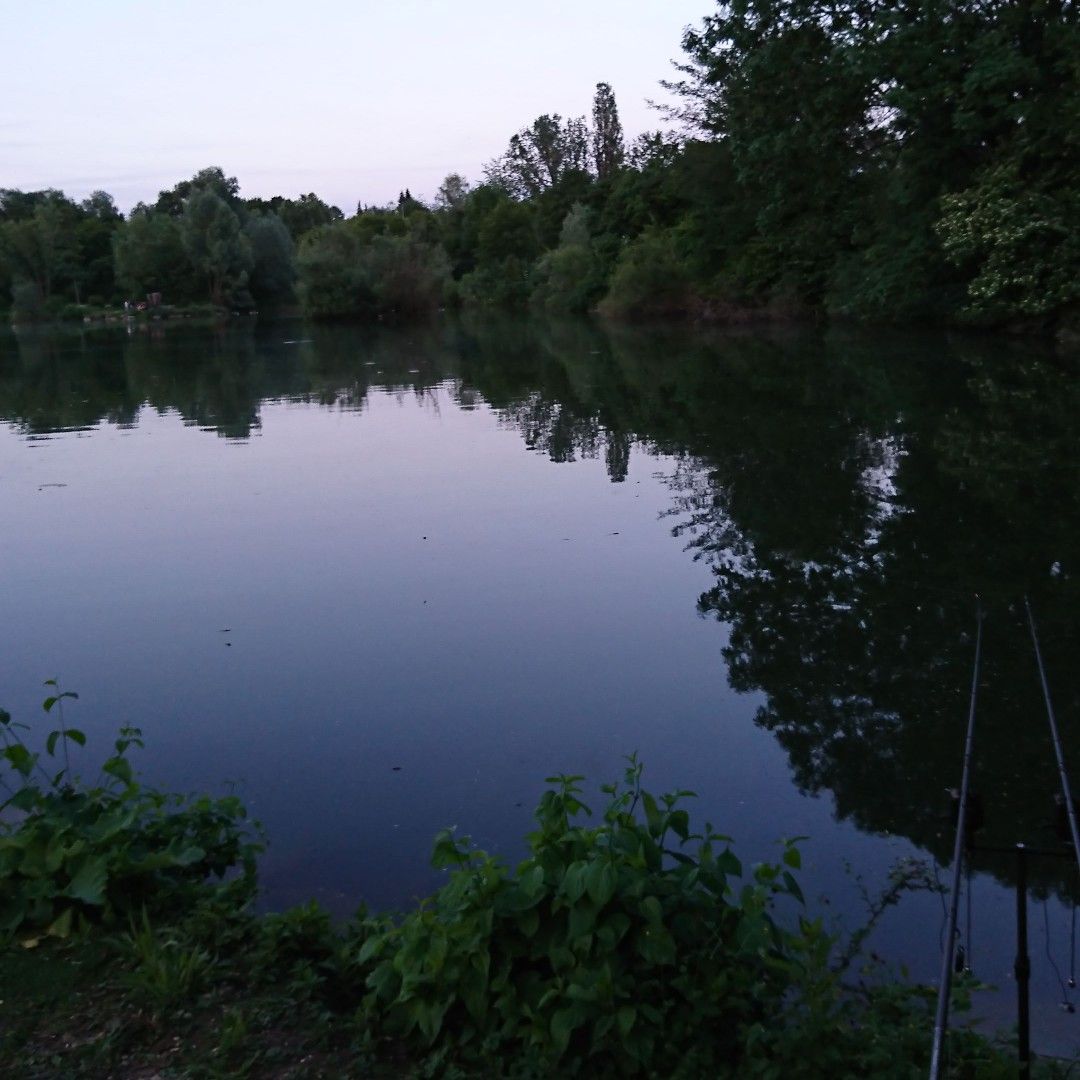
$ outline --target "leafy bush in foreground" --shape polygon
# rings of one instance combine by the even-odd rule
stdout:
[[[150,790],[137,781],[126,753],[133,746],[142,747],[140,730],[124,726],[94,785],[83,784],[70,770],[69,744],[85,745],[85,734],[63,723],[63,701],[77,696],[48,681],[55,692],[43,702],[47,714],[56,708],[60,726],[48,734],[45,745],[46,761],[62,750],[63,768],[51,776],[40,754],[29,749],[19,733],[26,728],[0,709],[0,758],[10,769],[0,782],[7,795],[0,824],[0,939],[18,935],[28,944],[45,935],[63,938],[86,923],[110,923],[141,910],[164,914],[190,906],[214,878],[218,887],[248,898],[255,887],[255,857],[260,849],[244,827],[245,811],[238,798],[183,797]],[[225,882],[226,875],[238,869],[241,873]]]
[[[906,989],[880,992],[871,1003],[844,990],[830,965],[833,943],[818,920],[801,914],[802,895],[793,875],[801,860],[795,842],[786,842],[780,865],[758,864],[743,883],[743,868],[724,838],[707,825],[703,834],[692,834],[681,791],[657,799],[641,788],[641,765],[632,757],[623,784],[604,788],[610,799],[599,824],[589,829],[573,820],[589,812],[580,799],[579,776],[553,776],[536,813],[539,828],[529,836],[531,854],[514,872],[444,832],[435,841],[434,864],[454,868],[448,883],[429,901],[399,922],[373,926],[358,954],[360,966],[373,963],[360,1016],[372,1031],[411,1041],[436,1073],[452,1065],[514,1076],[584,1075],[747,1076],[905,1075],[924,1058],[931,1024],[927,994]],[[781,919],[773,912],[776,901],[790,902],[795,919]]]

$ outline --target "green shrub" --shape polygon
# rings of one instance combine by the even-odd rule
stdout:
[[[781,865],[758,865],[741,886],[742,867],[725,838],[707,826],[703,835],[692,835],[681,791],[656,799],[640,787],[641,766],[631,758],[624,785],[604,788],[611,799],[599,825],[588,829],[572,820],[589,811],[580,800],[579,776],[555,776],[537,811],[538,829],[529,836],[531,854],[514,872],[445,832],[437,837],[433,862],[454,869],[448,884],[418,910],[368,936],[358,960],[372,963],[362,1015],[373,1030],[416,1042],[441,1064],[505,1061],[516,1075],[635,1074],[701,1076],[737,1068],[744,1058],[770,1057],[797,1075],[806,1024],[831,1022],[839,1003],[826,961],[832,944],[817,921],[798,917],[795,930],[784,928],[772,913],[775,900],[803,901],[792,871],[800,865],[798,849],[787,843]]]
[[[255,886],[255,857],[260,849],[245,824],[245,810],[238,798],[187,797],[156,792],[137,782],[127,755],[130,748],[143,746],[139,729],[123,727],[95,784],[83,784],[71,770],[70,746],[85,746],[85,734],[64,724],[63,705],[77,695],[62,691],[50,680],[54,693],[44,700],[44,711],[59,716],[59,727],[46,735],[44,756],[29,749],[19,732],[27,730],[0,709],[0,760],[9,767],[2,785],[9,797],[0,809],[16,813],[0,822],[0,937],[18,936],[30,944],[45,935],[63,937],[89,924],[114,923],[136,912],[172,914],[185,910],[208,890],[222,890],[248,898]],[[52,775],[43,764],[61,752],[64,766]]]
[[[533,272],[534,281],[531,301],[533,305],[553,313],[580,313],[589,310],[603,293],[605,285],[602,262],[598,257],[590,234],[591,212],[580,204],[575,204],[564,220],[559,246],[541,257]]]
[[[370,318],[382,315],[411,316],[430,314],[443,304],[450,276],[449,264],[442,246],[428,242],[412,231],[401,235],[390,229],[370,236],[355,220],[324,227],[309,234],[301,246],[298,258],[300,296],[306,312],[313,317],[351,317]]]
[[[634,317],[676,314],[688,310],[690,303],[690,284],[685,262],[676,250],[674,240],[670,233],[657,230],[648,230],[624,247],[614,268],[608,293],[599,306],[602,313],[615,316]]]

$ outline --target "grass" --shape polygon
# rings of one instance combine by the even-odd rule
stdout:
[[[169,982],[181,968],[164,968],[144,942],[135,961],[117,945],[83,940],[72,943],[47,943],[32,951],[14,947],[0,952],[0,985],[6,989],[0,1008],[0,1075],[25,1080],[144,1080],[154,1077],[199,1080],[254,1077],[276,1080],[400,1076],[392,1062],[377,1066],[357,1043],[355,1026],[299,990],[293,979],[274,984],[263,977],[249,982],[231,961],[213,963],[201,970],[199,980]],[[148,980],[159,992],[147,992]]]

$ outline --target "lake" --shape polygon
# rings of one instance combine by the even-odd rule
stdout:
[[[4,333],[0,338],[0,705],[36,724],[48,677],[81,695],[69,714],[100,750],[122,722],[144,729],[143,775],[167,788],[240,792],[270,836],[260,875],[271,908],[315,897],[336,912],[407,905],[439,884],[427,861],[433,833],[449,824],[513,861],[550,773],[586,773],[592,788],[621,774],[624,755],[637,751],[652,790],[694,789],[693,816],[731,834],[744,861],[778,857],[778,839],[805,834],[803,888],[837,925],[856,926],[900,859],[920,858],[947,884],[953,839],[947,788],[958,786],[973,662],[977,593],[986,612],[973,780],[986,808],[980,845],[1058,847],[1053,796],[1059,787],[1022,599],[1032,597],[1074,786],[1080,788],[1080,682],[1077,589],[1080,560],[1080,391],[1075,362],[1038,343],[876,331],[644,329],[491,317],[410,328],[322,326],[240,320],[216,331],[180,326]],[[1080,1045],[1078,1017],[1065,1011],[1078,874],[1068,859],[1032,861],[1031,925],[1035,1046],[1066,1053]],[[978,853],[962,939],[977,976],[1002,988],[977,1002],[992,1024],[1013,1022],[1013,857]],[[886,912],[868,945],[888,961],[936,981],[944,924],[942,896],[922,890]]]

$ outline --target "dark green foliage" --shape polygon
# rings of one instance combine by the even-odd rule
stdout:
[[[263,214],[250,213],[244,224],[244,234],[250,247],[252,264],[249,279],[249,288],[255,302],[261,306],[271,307],[289,302],[293,299],[296,276],[294,245],[288,229],[278,214],[271,212]]]
[[[1075,277],[1075,252],[1066,237],[1075,235],[1080,103],[1080,31],[1073,6],[1033,0],[1012,4],[955,3],[943,4],[816,5],[805,0],[744,0],[724,4],[683,38],[688,60],[674,88],[683,96],[682,116],[711,138],[723,141],[734,172],[719,199],[733,220],[752,223],[752,229],[726,247],[719,274],[732,291],[762,304],[780,296],[845,314],[878,319],[970,315],[992,320],[1059,317],[1073,298],[1066,281]],[[709,242],[698,218],[688,236]]]
[[[589,133],[583,118],[569,118],[565,120],[558,114],[537,117],[531,125],[512,136],[506,153],[487,167],[487,179],[517,198],[532,198],[561,183],[568,174],[587,171],[589,163]]]
[[[177,217],[182,216],[191,197],[198,192],[210,191],[235,211],[240,208],[239,183],[236,177],[226,177],[223,170],[217,166],[201,169],[189,180],[182,181],[170,190],[160,192],[154,208],[157,212]]]
[[[294,242],[298,242],[306,234],[321,226],[342,220],[344,216],[340,208],[327,204],[312,192],[293,199],[277,196],[270,199],[246,199],[244,205],[251,214],[276,214],[286,226]]]
[[[368,976],[359,1019],[376,1035],[405,1042],[433,1076],[458,1068],[465,1075],[532,1077],[559,1075],[766,1076],[770,1077],[907,1076],[926,1062],[931,996],[898,987],[856,995],[845,990],[830,963],[834,943],[817,920],[802,914],[803,899],[795,875],[801,860],[794,842],[785,843],[780,864],[758,864],[747,876],[726,839],[710,828],[695,835],[683,803],[690,791],[655,798],[641,787],[641,766],[632,756],[623,783],[603,788],[609,801],[595,826],[580,821],[591,813],[581,800],[581,776],[555,776],[537,809],[529,856],[513,871],[446,831],[436,839],[433,864],[450,869],[450,880],[432,899],[399,921],[372,921],[355,957]],[[958,1058],[999,1070],[1004,1063],[981,1041],[958,1033],[953,1049]]]
[[[550,312],[584,312],[592,308],[605,290],[604,268],[594,246],[590,230],[592,214],[585,206],[578,204],[567,215],[562,228],[559,246],[541,257],[533,274],[532,304]]]
[[[20,200],[10,198],[14,193],[4,193],[4,207],[10,203],[14,209],[0,220],[0,262],[5,268],[10,288],[19,287],[15,315],[28,314],[47,309],[54,296],[66,284],[72,284],[79,271],[79,249],[75,226],[80,216],[79,208],[59,192],[35,192]]]
[[[250,243],[243,231],[238,217],[226,200],[209,187],[196,189],[186,200],[179,220],[180,238],[193,271],[204,280],[209,299],[219,305],[230,304],[240,291],[246,289],[253,260]]]
[[[129,748],[143,746],[138,728],[123,727],[96,783],[84,784],[71,769],[70,746],[85,746],[86,734],[64,724],[63,701],[78,697],[49,683],[55,692],[44,700],[44,711],[58,718],[58,727],[46,735],[43,753],[30,750],[19,732],[27,729],[0,709],[0,759],[8,772],[0,781],[8,798],[0,809],[18,812],[0,823],[0,939],[17,936],[31,946],[44,936],[63,938],[88,925],[111,924],[141,909],[172,915],[194,904],[210,888],[249,898],[254,886],[256,845],[244,825],[245,811],[238,798],[183,797],[156,792],[139,784],[127,756]],[[225,876],[238,869],[243,872],[225,884]],[[63,766],[52,774],[50,758]]]
[[[117,230],[114,239],[115,270],[118,283],[126,295],[140,299],[150,292],[161,292],[168,302],[191,299],[200,294],[194,281],[194,274],[185,251],[178,219],[144,208],[132,213],[127,222]]]
[[[383,315],[413,317],[432,313],[442,304],[449,278],[449,265],[442,247],[424,238],[426,210],[412,223],[402,214],[384,211],[366,213],[348,221],[318,229],[305,238],[298,256],[301,299],[308,314],[323,317],[373,317]]]
[[[965,314],[991,319],[1013,316],[1044,316],[1066,308],[1080,299],[1080,190],[1050,193],[1023,183],[1015,165],[1003,165],[980,176],[972,187],[942,200],[943,214],[936,227],[946,255],[957,266],[971,270]]]
[[[691,301],[690,284],[684,260],[677,251],[673,234],[669,231],[648,230],[622,249],[611,278],[609,291],[601,305],[601,310],[613,316],[638,317],[676,314],[689,311]]]

